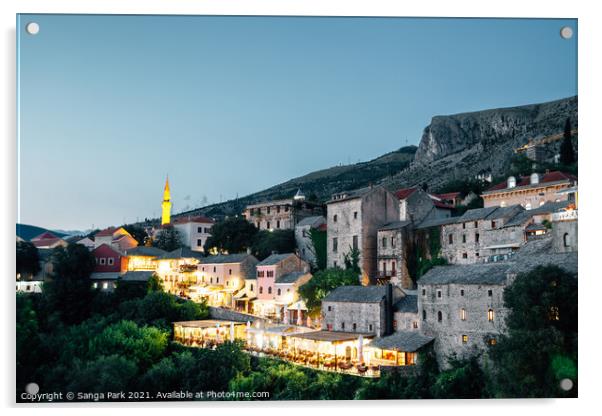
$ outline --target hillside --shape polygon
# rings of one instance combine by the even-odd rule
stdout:
[[[273,199],[292,197],[299,187],[309,197],[324,201],[337,192],[359,188],[371,184],[381,184],[390,189],[426,184],[432,189],[451,181],[472,178],[481,173],[491,173],[494,177],[507,173],[515,149],[536,138],[562,133],[566,119],[570,118],[573,129],[577,128],[578,98],[575,96],[545,103],[433,117],[430,124],[425,128],[418,147],[413,146],[405,147],[370,161],[316,171],[239,199],[212,205],[176,215],[202,214],[212,216],[239,214],[247,204]]]

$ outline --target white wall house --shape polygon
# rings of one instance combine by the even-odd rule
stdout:
[[[173,226],[181,233],[183,242],[187,246],[194,251],[204,252],[204,245],[209,237],[211,236],[211,228],[215,222],[211,219],[203,216],[193,216],[189,217],[175,218],[172,222]]]

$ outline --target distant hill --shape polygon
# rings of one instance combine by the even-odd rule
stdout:
[[[201,214],[215,217],[238,214],[250,203],[292,197],[299,187],[311,199],[325,201],[334,193],[358,188],[371,184],[381,184],[390,189],[426,184],[431,190],[452,181],[469,179],[483,173],[495,176],[503,175],[508,171],[515,149],[527,143],[530,139],[562,133],[566,119],[570,119],[573,128],[577,129],[578,96],[544,103],[433,117],[430,124],[425,128],[418,147],[410,145],[367,162],[329,168],[313,172],[241,198],[180,213],[174,216]]]
[[[33,238],[45,232],[50,231],[58,237],[64,237],[68,235],[68,234],[58,231],[49,230],[41,227],[30,225],[16,223],[16,235],[26,241],[30,241]]]

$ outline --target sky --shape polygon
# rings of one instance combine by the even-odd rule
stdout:
[[[165,177],[169,175],[174,212],[243,196],[318,169],[369,160],[407,145],[418,145],[423,131],[433,116],[549,101],[577,94],[577,21],[572,19],[479,19],[167,16],[19,15],[17,19],[18,160],[19,182],[18,222],[54,229],[81,230],[122,224],[159,216]],[[567,40],[558,35],[563,26],[571,26],[575,35]],[[39,34],[29,35],[24,27],[31,22],[39,23]]]

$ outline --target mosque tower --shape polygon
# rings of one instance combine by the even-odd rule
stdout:
[[[168,178],[167,176],[164,189],[162,205],[162,214],[161,225],[170,224],[171,209],[170,190],[169,185]]]

